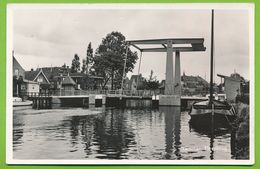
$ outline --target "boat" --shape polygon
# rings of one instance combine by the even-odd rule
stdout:
[[[213,95],[214,99],[217,100],[225,102],[227,98],[226,99],[226,94],[222,93],[216,93],[214,94]],[[209,99],[210,97],[209,93],[208,95],[207,93],[206,98]]]
[[[212,126],[213,124],[214,128],[229,128],[231,124],[234,120],[236,116],[236,114],[235,110],[233,106],[226,102],[221,101],[213,99],[211,104],[210,105],[210,100],[198,102],[193,104],[191,108],[190,115],[191,117],[190,122],[195,128],[199,128],[200,125],[203,128],[207,128]]]
[[[191,118],[190,122],[194,128],[209,129],[213,127],[214,129],[221,128],[229,128],[234,120],[236,116],[236,113],[234,107],[226,101],[225,96],[224,94],[220,95],[222,99],[216,98],[217,94],[213,94],[213,60],[214,32],[214,10],[212,10],[212,17],[211,38],[211,42],[210,73],[210,93],[208,99],[209,100],[197,102],[192,105],[189,113]]]
[[[34,103],[32,101],[28,100],[23,101],[22,98],[18,97],[13,97],[13,107],[29,106],[30,106]]]

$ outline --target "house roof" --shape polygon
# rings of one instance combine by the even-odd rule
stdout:
[[[41,68],[38,74],[37,74],[34,80],[35,81],[38,77],[41,73],[46,80],[48,84],[50,83],[48,78],[46,76],[42,69]]]
[[[59,76],[61,74],[64,76],[68,75],[67,74],[67,70],[69,69],[62,67],[43,67],[42,70],[50,82],[51,81],[52,81],[55,76]]]
[[[40,71],[42,71],[45,76],[48,80],[48,81],[52,81],[56,76],[60,76],[60,74],[64,74],[62,75],[65,76],[67,75],[67,68],[59,67],[44,67],[39,69],[39,68],[34,71],[26,71],[25,75],[26,79],[34,81],[33,80],[36,78]]]
[[[240,79],[236,78],[227,76],[219,74],[216,75],[222,78],[227,79],[234,81],[241,82],[242,82],[242,79],[238,78]]]
[[[70,68],[58,67],[45,67],[41,68],[34,71],[26,71],[25,76],[27,80],[31,80],[32,81],[36,78],[40,71],[42,71],[44,75],[47,79],[47,81],[51,82],[52,81],[56,78],[61,76],[66,77],[71,70]],[[70,73],[70,77],[83,77],[88,76],[89,78],[98,79],[103,79],[102,77],[87,75],[84,73],[74,72],[76,73]]]
[[[40,74],[42,74],[46,80],[48,84],[49,83],[50,83],[48,78],[45,73],[44,73],[42,69],[39,70],[38,68],[36,71],[26,71],[25,74],[25,79],[29,80],[30,81],[35,81]]]
[[[38,74],[40,72],[37,70],[35,71],[26,71],[25,74],[25,79],[30,80],[28,81],[33,81]]]
[[[29,84],[38,84],[38,82],[32,81],[25,79],[22,81]]]
[[[62,82],[62,85],[76,85],[75,81],[68,75],[69,76],[66,76]]]
[[[24,71],[25,71],[18,61],[17,61],[15,57],[13,55],[13,65],[18,67]]]
[[[194,87],[198,87],[198,83],[201,84],[205,85],[204,86],[208,85],[208,82],[206,80],[199,76],[188,76],[184,74],[184,75],[181,76],[181,81],[184,82],[189,82],[189,86],[192,87],[190,86]],[[165,86],[165,80],[162,80],[160,85],[159,88],[164,88]],[[192,84],[193,83],[195,84]]]

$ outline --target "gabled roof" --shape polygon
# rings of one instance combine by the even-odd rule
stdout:
[[[67,75],[67,68],[61,67],[44,67],[42,68],[41,68],[44,73],[50,82],[51,81],[52,81],[55,76],[60,76],[61,73],[64,77],[65,76]]]
[[[39,70],[33,71],[26,71],[25,74],[25,79],[29,80],[30,81],[36,81],[36,80],[41,73],[46,80],[48,84],[50,83],[48,78],[46,76],[42,69]]]
[[[16,59],[13,55],[13,66],[17,66],[18,67],[24,71],[26,71],[24,69]]]
[[[232,77],[227,76],[219,74],[216,75],[222,78],[227,79],[234,81],[241,82],[243,81],[240,79],[239,79]]]
[[[75,81],[68,75],[69,76],[66,76],[62,82],[62,85],[76,85]]]
[[[66,77],[71,70],[70,68],[58,67],[44,67],[42,68],[38,69],[34,71],[26,71],[25,74],[26,79],[33,81],[33,80],[37,79],[37,75],[38,77],[41,71],[46,79],[46,81],[50,82],[57,78],[61,77],[61,74],[64,77]],[[75,78],[79,78],[88,76],[89,78],[96,79],[103,79],[102,77],[87,75],[84,73],[77,72],[73,73],[70,73],[70,77]]]
[[[34,71],[26,71],[25,74],[25,79],[32,81],[33,81],[39,72],[38,70]]]
[[[40,69],[39,73],[38,73],[33,81],[35,81],[38,77],[41,73],[42,74],[44,78],[45,78],[48,83],[50,83],[48,79],[44,73],[42,69]]]

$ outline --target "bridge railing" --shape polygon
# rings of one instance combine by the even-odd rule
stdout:
[[[105,90],[56,90],[54,91],[44,92],[40,93],[34,92],[29,92],[23,93],[23,96],[32,97],[41,97],[60,96],[78,96],[95,95],[102,95],[117,96],[121,95],[128,96],[133,96],[146,97],[150,97],[154,95],[159,95],[160,93],[159,91],[145,90]]]
[[[51,95],[51,93],[49,92],[41,92],[43,93],[37,92],[21,92],[21,95],[19,96],[24,97],[50,97]]]

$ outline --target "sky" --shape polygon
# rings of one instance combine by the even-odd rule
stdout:
[[[181,59],[181,72],[187,75],[200,76],[209,80],[209,72],[211,13],[211,9],[115,9],[88,9],[81,8],[77,9],[45,8],[15,8],[13,11],[12,25],[11,29],[13,33],[12,45],[15,52],[15,56],[26,71],[32,68],[55,66],[60,66],[64,64],[70,65],[75,53],[78,54],[81,60],[85,57],[88,44],[90,41],[95,51],[105,36],[113,31],[118,31],[125,35],[127,40],[153,39],[172,38],[204,38],[205,52],[187,52],[180,53]],[[215,74],[229,75],[236,72],[249,80],[249,14],[247,9],[216,9],[215,14]],[[141,65],[141,72],[144,77],[148,77],[152,69],[158,80],[165,79],[166,63],[166,53],[143,53]],[[132,73],[128,73],[128,78],[132,74],[137,74],[139,60],[137,60],[136,66]],[[220,78],[214,77],[215,81],[218,82]],[[132,47],[131,50],[136,51]]]

